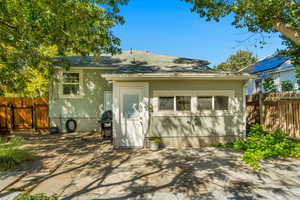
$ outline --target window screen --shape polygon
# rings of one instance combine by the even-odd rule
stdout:
[[[228,96],[215,96],[214,99],[214,104],[215,110],[228,110],[228,98],[229,100]]]
[[[79,84],[80,80],[79,77],[79,73],[63,73],[63,95],[69,95],[78,96],[80,93],[80,89]]]
[[[63,94],[66,95],[79,95],[79,85],[71,84],[64,84],[63,87]]]
[[[212,110],[212,96],[198,96],[197,99],[197,109],[200,110]]]
[[[63,77],[64,83],[79,83],[79,73],[63,73]]]
[[[191,97],[189,96],[176,96],[176,110],[181,111],[190,111],[191,109]]]
[[[159,97],[159,110],[174,110],[174,97]]]

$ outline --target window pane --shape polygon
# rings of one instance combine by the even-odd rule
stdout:
[[[64,84],[63,87],[63,95],[79,95],[79,84]]]
[[[124,94],[123,97],[123,116],[128,119],[132,119],[138,116],[139,99],[139,95],[137,94]]]
[[[212,110],[212,96],[201,96],[197,97],[197,109],[200,110]]]
[[[228,96],[215,96],[214,101],[215,106],[215,110],[228,110]]]
[[[63,79],[64,83],[79,83],[79,73],[63,73]]]
[[[191,97],[189,96],[176,96],[176,110],[181,111],[190,111],[191,109]]]
[[[105,111],[110,110],[112,110],[112,92],[108,91],[105,91],[104,94],[104,102],[105,106],[104,104]]]
[[[174,110],[174,97],[159,97],[159,110]]]

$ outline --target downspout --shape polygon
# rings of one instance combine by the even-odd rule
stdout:
[[[112,131],[112,138],[113,148],[119,148],[119,141],[117,141],[117,135],[116,133],[118,128],[119,128],[118,126],[120,123],[119,113],[120,111],[118,106],[117,106],[119,102],[118,103],[119,93],[119,87],[116,82],[117,81],[110,81],[110,82],[112,85],[112,122],[113,126]]]
[[[252,79],[248,79],[248,80],[244,82],[243,87],[243,118],[244,128],[242,137],[245,139],[246,137],[247,120],[247,108],[246,95],[246,91],[249,84],[251,83]]]

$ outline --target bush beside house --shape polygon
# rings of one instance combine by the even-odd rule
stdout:
[[[259,160],[266,158],[287,157],[300,157],[300,143],[299,143],[288,138],[286,134],[280,130],[275,131],[270,133],[264,131],[261,125],[257,124],[250,128],[250,130],[247,134],[246,140],[238,140],[232,143],[222,145],[223,147],[236,149],[240,150],[244,150],[243,158],[244,162],[255,168],[259,168]]]

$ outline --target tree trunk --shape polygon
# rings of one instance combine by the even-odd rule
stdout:
[[[298,45],[300,46],[300,30],[295,27],[292,25],[281,22],[283,21],[278,21],[273,27],[276,31],[280,32],[287,38],[294,42]]]

